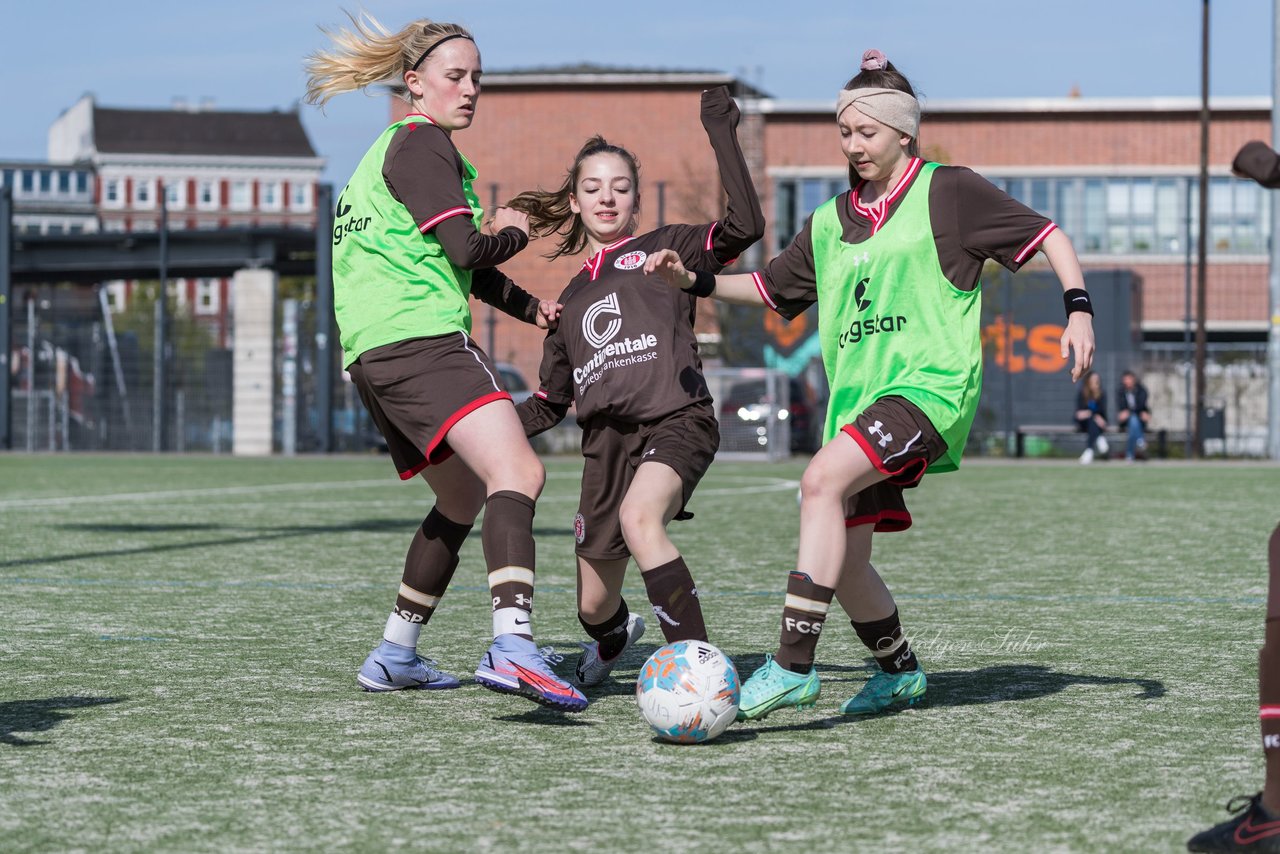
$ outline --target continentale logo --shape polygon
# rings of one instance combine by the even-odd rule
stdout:
[[[632,338],[624,338],[615,341],[622,327],[622,320],[617,291],[592,303],[583,314],[581,329],[585,340],[595,351],[585,364],[575,367],[573,374],[574,381],[585,389],[608,370],[650,361],[657,357],[657,338],[655,334],[642,334]]]

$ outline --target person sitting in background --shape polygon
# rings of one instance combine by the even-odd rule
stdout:
[[[1082,464],[1092,463],[1096,452],[1106,458],[1109,448],[1104,432],[1108,426],[1106,416],[1106,400],[1100,377],[1097,372],[1089,371],[1081,382],[1077,396],[1075,416],[1079,431],[1087,433],[1086,447],[1080,458]]]
[[[1146,439],[1145,440],[1146,427],[1151,415],[1148,405],[1148,392],[1132,371],[1125,371],[1122,375],[1121,385],[1117,397],[1117,404],[1120,408],[1117,414],[1117,423],[1120,428],[1127,431],[1126,454],[1125,458],[1128,463],[1138,458],[1145,459]]]

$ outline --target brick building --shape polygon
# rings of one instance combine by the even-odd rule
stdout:
[[[721,210],[713,157],[697,119],[700,90],[728,83],[745,113],[738,133],[757,183],[769,226],[759,257],[742,259],[743,267],[755,266],[785,245],[815,206],[849,185],[832,118],[834,100],[808,101],[775,100],[730,76],[715,72],[630,70],[578,67],[486,74],[479,120],[454,140],[479,169],[479,197],[487,203],[504,201],[523,189],[558,184],[579,145],[595,132],[633,150],[641,161],[642,229],[669,222],[714,220]],[[924,109],[920,141],[928,158],[969,166],[1059,223],[1074,242],[1086,269],[1132,269],[1142,281],[1141,328],[1145,341],[1179,340],[1183,324],[1189,210],[1195,220],[1199,155],[1199,100],[1180,98],[1111,99],[1057,98],[927,102]],[[1211,340],[1264,341],[1266,334],[1269,207],[1263,190],[1228,173],[1232,155],[1245,140],[1270,138],[1270,103],[1268,98],[1237,98],[1212,101],[1210,217],[1207,324]],[[540,333],[478,306],[474,334],[500,358],[514,362],[531,379],[536,378]],[[506,272],[538,296],[554,297],[581,264],[580,258],[548,263],[539,256],[551,246],[543,240],[503,267]],[[707,307],[699,327],[712,341],[718,331],[714,312]],[[403,102],[392,101],[392,120],[404,115]]]

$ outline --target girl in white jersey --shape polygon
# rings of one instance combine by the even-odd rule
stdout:
[[[1090,306],[1079,265],[1069,240],[1054,225],[968,170],[923,162],[916,151],[920,111],[910,83],[877,51],[867,51],[859,73],[840,91],[835,116],[843,154],[848,158],[852,189],[816,209],[794,241],[760,273],[736,276],[689,275],[669,252],[648,259],[647,267],[694,294],[747,304],[765,304],[789,319],[816,302],[824,361],[832,391],[824,444],[802,476],[800,533],[796,570],[789,574],[779,647],[743,686],[739,720],[759,718],[778,708],[813,706],[821,689],[813,658],[832,598],[836,595],[881,669],[841,711],[863,715],[920,701],[927,682],[903,633],[893,597],[870,562],[872,531],[900,531],[912,524],[901,491],[916,484],[925,472],[956,469],[976,409],[981,373],[979,273],[989,258],[1015,271],[1040,249],[1062,282],[1069,319],[1061,342],[1063,359],[1074,349],[1073,380],[1089,367],[1094,349]]]
[[[334,95],[384,82],[405,87],[410,114],[384,131],[363,159],[338,201],[334,233],[334,306],[348,370],[382,434],[403,480],[421,472],[437,499],[410,546],[395,606],[385,625],[383,640],[359,669],[357,682],[369,691],[453,688],[460,682],[416,654],[420,633],[443,595],[458,563],[458,552],[482,506],[486,510],[482,537],[492,599],[494,641],[476,671],[476,681],[492,690],[522,694],[540,703],[575,712],[586,707],[584,695],[552,672],[531,639],[534,570],[533,513],[545,476],[491,360],[469,336],[471,321],[468,298],[472,294],[544,329],[557,317],[558,305],[530,297],[494,269],[527,245],[527,217],[513,210],[498,209],[490,227],[481,229],[482,211],[472,187],[477,172],[453,145],[451,133],[472,123],[480,90],[481,59],[471,35],[459,25],[419,20],[392,34],[368,15],[351,19],[356,30],[333,33],[334,48],[309,58],[308,102],[322,104]]]

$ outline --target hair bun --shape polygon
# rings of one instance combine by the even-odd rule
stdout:
[[[870,49],[865,51],[862,57],[861,70],[880,70],[887,67],[888,61],[883,52],[877,49]]]

